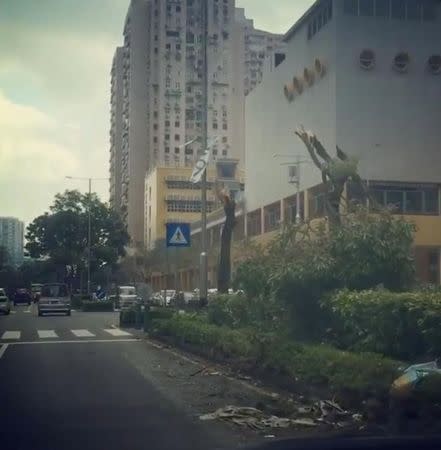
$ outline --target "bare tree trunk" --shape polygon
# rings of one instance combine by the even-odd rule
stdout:
[[[235,208],[236,206],[235,201],[227,197],[224,202],[225,219],[225,223],[222,231],[221,238],[220,255],[218,271],[218,293],[228,293],[231,277],[231,245],[233,229],[236,223],[235,216]]]

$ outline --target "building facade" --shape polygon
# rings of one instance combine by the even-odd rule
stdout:
[[[9,259],[9,263],[17,267],[23,263],[24,255],[24,224],[16,218],[10,217],[0,217],[0,246],[6,249]]]
[[[425,281],[440,282],[441,221],[440,208],[441,164],[441,109],[438,102],[441,96],[441,3],[433,0],[410,1],[370,0],[323,0],[315,3],[285,36],[286,58],[246,99],[246,191],[247,211],[244,229],[249,236],[261,236],[278,229],[284,221],[293,219],[298,208],[304,220],[324,216],[321,174],[312,164],[301,164],[300,205],[296,204],[295,186],[288,184],[288,168],[280,163],[295,163],[296,157],[309,160],[304,144],[293,134],[299,125],[314,132],[332,154],[337,144],[342,150],[358,159],[360,175],[368,184],[378,203],[395,208],[396,213],[412,220],[417,226],[415,250],[419,278]]]
[[[202,43],[201,0],[188,1],[174,0],[133,0],[126,18],[123,72],[124,91],[123,114],[121,195],[123,214],[133,241],[139,241],[145,230],[140,221],[144,213],[140,196],[144,197],[144,180],[146,172],[156,167],[192,167],[201,146],[197,139],[201,136],[203,99],[202,94]],[[244,164],[244,96],[261,80],[262,62],[283,37],[254,29],[252,22],[246,19],[242,10],[236,9],[234,0],[208,0],[208,51],[208,137],[218,137],[213,150],[213,159],[233,158]],[[189,145],[183,145],[191,141],[195,141]]]
[[[117,47],[113,59],[111,73],[111,90],[110,113],[111,122],[110,133],[110,158],[109,162],[110,168],[110,176],[109,199],[110,205],[116,212],[121,212],[122,164],[122,155],[123,109],[123,81],[124,47]]]

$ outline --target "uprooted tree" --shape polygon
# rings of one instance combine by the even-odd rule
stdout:
[[[362,180],[358,173],[358,162],[356,158],[349,156],[337,146],[337,156],[332,158],[317,137],[313,133],[306,131],[302,125],[295,133],[305,145],[313,163],[321,172],[322,179],[325,189],[325,207],[331,225],[336,225],[340,224],[340,205],[345,186],[348,181],[359,185],[366,198],[368,195]]]
[[[222,229],[220,247],[220,252],[218,270],[218,293],[227,293],[228,291],[231,279],[231,246],[233,229],[236,223],[235,215],[236,203],[229,192],[216,185],[216,192],[219,199],[222,202],[225,214],[225,222]]]

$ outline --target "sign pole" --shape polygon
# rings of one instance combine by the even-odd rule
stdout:
[[[208,59],[207,55],[208,25],[208,2],[205,0],[201,0],[201,21],[203,25],[202,40],[202,128],[202,148],[204,152],[207,148],[208,95]],[[207,286],[208,278],[207,255],[207,170],[205,170],[201,181],[201,242],[200,265],[200,300],[201,304],[207,304]]]

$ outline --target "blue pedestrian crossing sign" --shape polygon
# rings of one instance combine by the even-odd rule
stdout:
[[[167,247],[190,247],[191,243],[190,232],[190,223],[166,223],[166,239]]]

